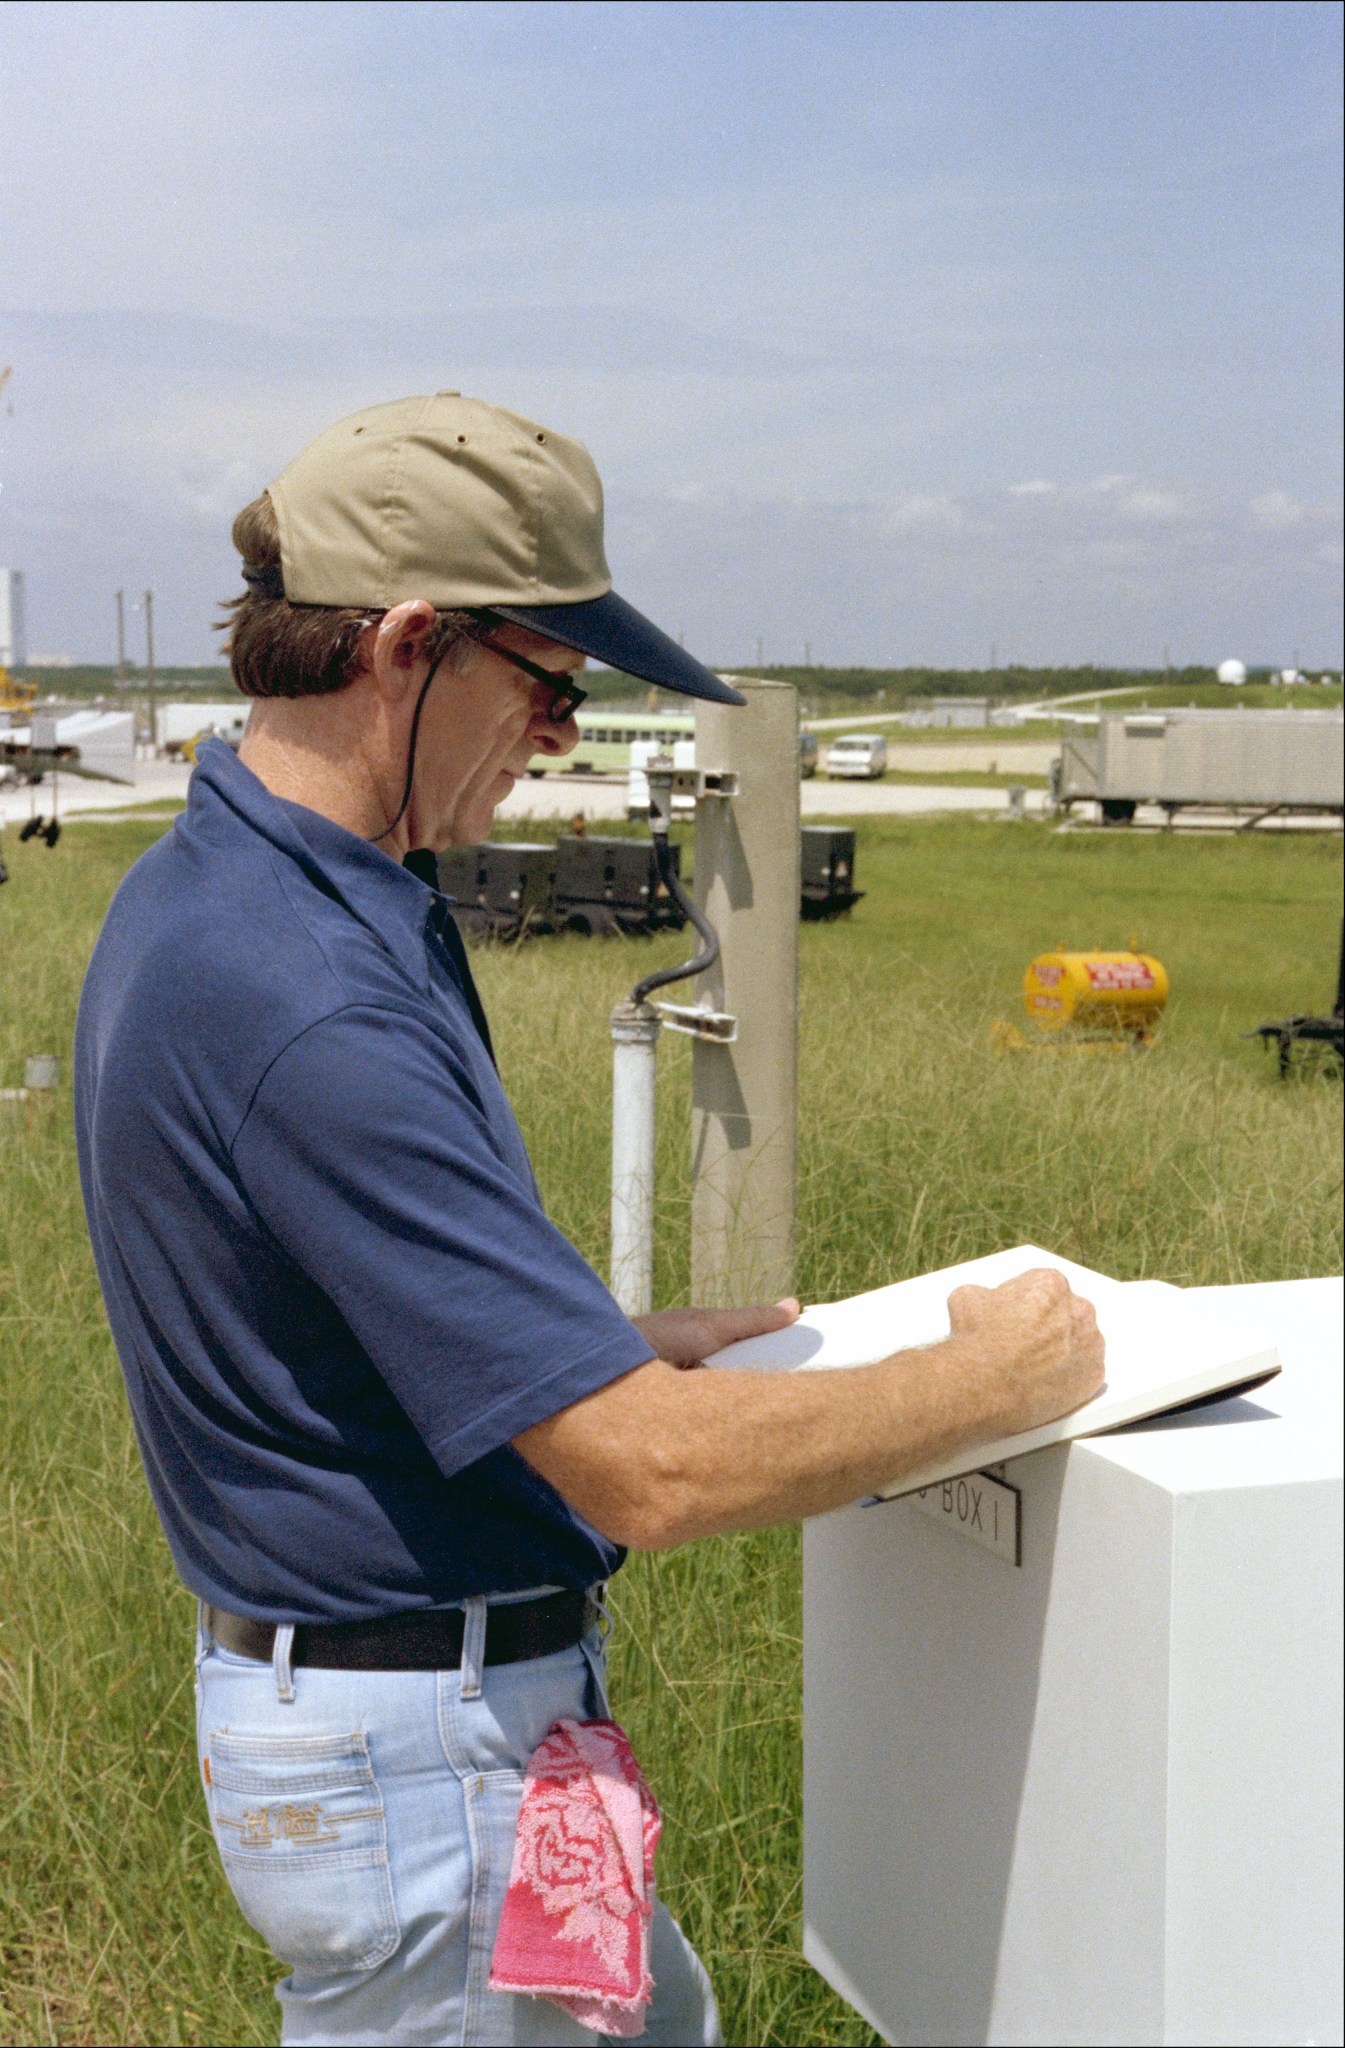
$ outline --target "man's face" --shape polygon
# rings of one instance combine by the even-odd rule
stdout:
[[[560,758],[574,749],[580,735],[572,717],[557,725],[549,717],[554,694],[544,684],[514,667],[499,649],[512,649],[564,679],[585,667],[583,655],[515,625],[504,622],[490,632],[494,648],[473,647],[461,671],[443,665],[425,700],[418,739],[415,787],[409,819],[412,845],[469,844],[487,838],[497,809],[537,754]]]

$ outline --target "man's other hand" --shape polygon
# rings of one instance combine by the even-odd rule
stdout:
[[[1033,1269],[992,1289],[968,1284],[953,1291],[948,1300],[952,1345],[961,1369],[957,1391],[986,1434],[1007,1435],[1030,1429],[1075,1409],[1098,1392],[1104,1383],[1104,1344],[1091,1302],[1075,1295],[1058,1269]]]
[[[631,1319],[660,1358],[680,1367],[700,1366],[706,1357],[731,1343],[781,1330],[796,1320],[801,1312],[799,1302],[790,1296],[774,1304],[722,1310],[692,1307],[655,1312]]]

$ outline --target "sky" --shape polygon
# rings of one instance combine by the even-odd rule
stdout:
[[[0,12],[0,360],[14,369],[0,405],[0,560],[26,573],[30,653],[114,658],[114,591],[153,588],[160,660],[211,661],[218,603],[240,588],[229,523],[312,434],[347,411],[411,392],[455,387],[584,439],[604,476],[615,586],[708,661],[894,665],[1089,662],[1142,666],[1222,659],[1341,664],[1341,11],[1333,4],[1107,4],[844,4],[564,4],[70,4],[9,3]]]

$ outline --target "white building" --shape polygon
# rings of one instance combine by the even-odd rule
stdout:
[[[21,669],[27,665],[27,653],[23,571],[0,567],[0,666]]]
[[[932,700],[930,722],[933,727],[956,729],[989,727],[991,721],[991,703],[989,698],[971,697],[937,697]]]

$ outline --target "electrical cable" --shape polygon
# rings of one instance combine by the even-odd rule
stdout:
[[[717,933],[682,885],[673,867],[666,823],[661,831],[659,821],[653,825],[652,832],[659,878],[704,943],[702,950],[684,965],[654,972],[644,978],[632,989],[630,1001],[637,1005],[644,1003],[653,990],[709,971],[720,958],[720,942]]]

